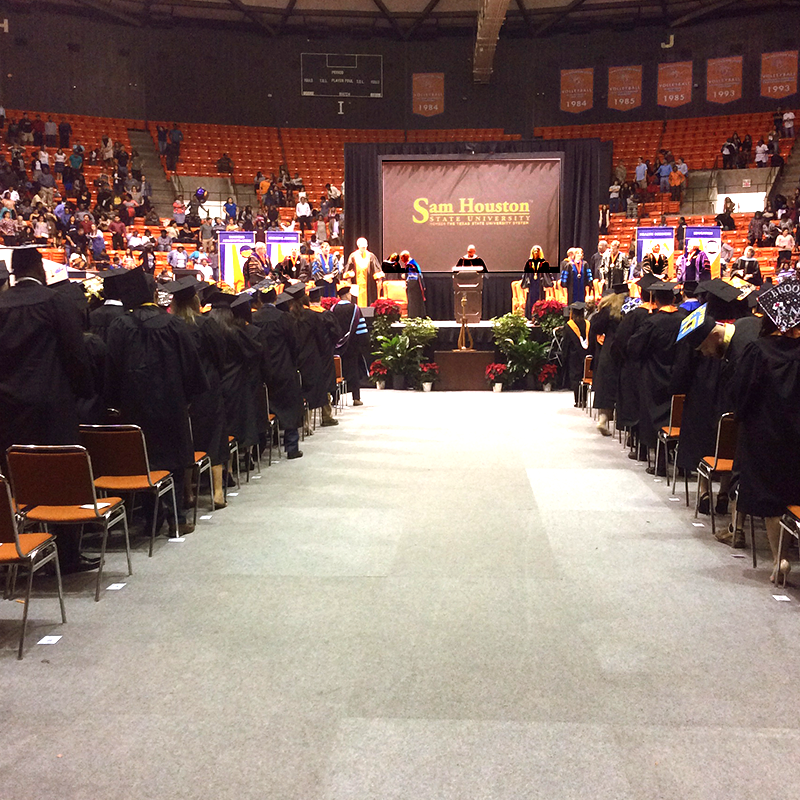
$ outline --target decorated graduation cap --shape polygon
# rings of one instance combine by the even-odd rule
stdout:
[[[255,292],[267,293],[275,288],[276,285],[275,282],[268,278],[266,278],[250,288]]]
[[[696,309],[691,313],[682,321],[676,341],[682,341],[694,348],[698,348],[713,330],[716,324],[716,322],[709,312],[707,303]]]
[[[114,270],[104,280],[104,293],[110,288],[112,295],[106,294],[106,297],[112,297],[121,301],[125,307],[131,309],[153,300],[155,285],[148,282],[147,276],[141,266],[130,270],[123,269]]]
[[[163,286],[164,290],[176,297],[182,300],[187,300],[197,294],[200,288],[205,285],[200,282],[193,276],[186,276],[177,280],[168,283]]]
[[[235,317],[242,319],[249,322],[252,316],[251,297],[249,293],[242,293],[234,298],[230,305],[231,310]]]
[[[800,324],[800,279],[788,279],[759,294],[758,304],[766,315],[782,333],[784,333]]]

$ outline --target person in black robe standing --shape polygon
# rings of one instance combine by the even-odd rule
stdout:
[[[597,312],[591,321],[591,329],[589,354],[593,356],[593,373],[594,405],[598,410],[598,429],[604,437],[612,435],[607,424],[613,416],[617,400],[617,391],[619,379],[620,362],[614,343],[617,331],[622,321],[622,308],[628,293],[627,284],[621,283],[614,286],[612,291],[602,298]]]
[[[113,320],[127,312],[117,294],[115,287],[116,278],[125,274],[125,270],[110,270],[102,274],[103,278],[103,295],[105,299],[103,305],[89,312],[89,331],[105,341],[107,337],[108,328]]]
[[[677,337],[681,323],[686,315],[674,305],[676,284],[657,282],[649,286],[656,309],[630,340],[627,347],[632,358],[639,362],[641,371],[640,405],[639,414],[639,434],[642,445],[647,448],[655,447],[659,429],[668,424],[671,404],[671,380],[677,345]],[[654,467],[647,468],[650,474],[666,475],[666,461],[664,453],[664,460]]]
[[[151,470],[170,470],[174,479],[180,533],[189,533],[195,528],[186,522],[182,505],[184,474],[194,464],[194,449],[190,427],[189,406],[193,399],[208,390],[208,383],[194,343],[185,323],[159,308],[154,302],[154,294],[142,267],[127,271],[125,278],[118,278],[122,302],[133,311],[114,320],[108,330],[105,393],[108,406],[120,410],[119,422],[139,425],[144,432]]]
[[[270,287],[262,296],[263,305],[252,317],[253,326],[256,330],[256,338],[263,348],[264,375],[269,394],[270,411],[276,415],[279,425],[284,431],[284,446],[289,459],[299,458],[303,455],[299,448],[299,430],[303,424],[303,400],[298,369],[298,346],[290,317],[275,306],[276,290]]]
[[[80,441],[77,397],[90,397],[92,392],[90,362],[83,343],[83,325],[80,311],[67,297],[47,286],[41,254],[34,247],[13,251],[12,270],[16,281],[15,285],[0,293],[0,465],[4,466],[6,449],[13,444],[74,444]]]
[[[352,293],[349,285],[345,285],[338,288],[339,301],[331,310],[338,323],[340,330],[344,332],[336,344],[335,353],[341,357],[342,365],[342,374],[352,395],[354,407],[363,405],[360,393],[360,361],[369,346],[369,336],[364,318],[358,306],[352,302]]]
[[[529,258],[524,265],[521,287],[528,290],[526,298],[525,315],[527,319],[531,320],[532,308],[533,304],[544,299],[546,284],[546,278],[550,279],[549,286],[552,286],[552,276],[549,263],[545,260],[542,249],[539,245],[534,245],[531,249]]]
[[[573,390],[575,408],[579,403],[579,397],[580,385],[583,379],[585,358],[588,354],[590,324],[584,317],[586,303],[578,301],[571,304],[569,322],[564,326],[563,341],[563,358],[567,385]]]
[[[208,384],[208,389],[193,399],[190,407],[193,441],[196,450],[206,452],[211,458],[214,508],[226,507],[223,469],[228,460],[229,447],[226,434],[221,375],[224,367],[225,349],[225,338],[222,329],[211,317],[200,313],[200,301],[198,293],[206,287],[191,275],[163,287],[172,294],[170,313],[185,322],[196,347]],[[187,505],[193,505],[193,500],[187,493]]]
[[[474,244],[470,244],[467,248],[465,255],[458,259],[456,266],[461,267],[478,267],[480,272],[484,273],[489,272],[483,259],[477,256],[476,248]]]
[[[774,563],[771,581],[776,582],[789,571],[789,563],[778,549],[780,530],[780,518],[788,506],[800,504],[800,470],[797,463],[800,450],[800,280],[790,279],[761,294],[757,301],[766,315],[761,337],[745,346],[733,378],[730,395],[735,399],[735,413],[739,426],[736,461],[741,471],[738,495],[738,512],[764,518]]]

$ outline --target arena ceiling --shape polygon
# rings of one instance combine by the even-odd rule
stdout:
[[[783,8],[795,16],[800,0],[0,0],[0,6],[16,12],[40,13],[45,8],[119,22],[136,27],[164,27],[187,24],[233,27],[244,26],[261,31],[268,37],[297,34],[313,37],[326,37],[345,34],[351,37],[390,37],[402,40],[428,39],[452,35],[474,36],[478,28],[481,9],[486,13],[504,14],[500,37],[534,37],[565,32],[582,33],[610,28],[623,29],[646,25],[676,28],[722,15],[739,17],[756,16],[768,9]]]

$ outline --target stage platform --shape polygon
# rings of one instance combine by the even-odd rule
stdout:
[[[437,329],[437,336],[432,345],[434,350],[456,349],[461,325],[452,319],[448,321],[442,320],[432,320]],[[488,319],[468,326],[473,338],[473,347],[477,350],[495,350],[492,333],[492,321]],[[529,330],[534,341],[545,342],[551,341],[551,336],[540,329],[529,324]],[[404,325],[403,321],[392,324],[392,329],[400,333]]]
[[[511,272],[500,271],[484,273],[483,280],[482,317],[485,321],[512,311],[512,295],[511,282],[521,280],[522,270]],[[445,272],[424,272],[426,298],[426,314],[434,321],[440,320],[447,321],[454,319],[453,287],[452,271]]]

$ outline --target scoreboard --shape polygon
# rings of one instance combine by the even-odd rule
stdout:
[[[382,55],[362,54],[301,53],[301,95],[306,96],[329,97],[360,97],[383,98],[383,66]]]

